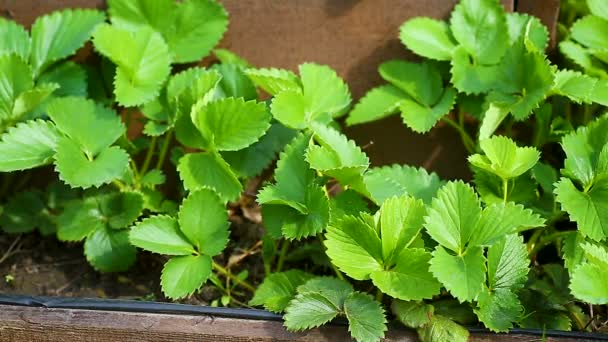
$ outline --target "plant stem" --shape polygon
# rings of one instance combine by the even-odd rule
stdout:
[[[123,191],[127,188],[126,187],[123,183],[118,180],[113,180],[112,183],[113,184],[121,191]]]
[[[154,154],[154,152],[156,145],[157,137],[152,137],[150,144],[148,148],[147,153],[142,166],[141,169],[140,174],[143,175],[146,173],[149,167],[152,158]]]
[[[531,251],[529,252],[529,256],[532,256],[539,252],[541,249],[557,240],[567,236],[571,234],[576,233],[576,231],[559,231],[561,232],[556,232],[547,236],[543,238],[542,239],[541,237],[539,242],[535,244]]]
[[[338,268],[330,261],[331,268],[332,268],[338,279],[339,278],[341,280],[345,280],[344,276],[342,274]],[[321,234],[320,233],[316,235],[318,239],[321,243],[325,250],[327,249],[325,245],[324,241]]]
[[[583,110],[584,108],[583,124],[586,125],[591,119],[591,107],[588,105],[584,105]]]
[[[508,193],[508,179],[503,179],[503,200],[505,204],[507,203]]]
[[[451,119],[447,117],[443,117],[442,120],[443,121],[457,130],[460,134],[463,144],[467,150],[467,152],[471,154],[474,153],[475,143],[471,137],[466,131],[463,126],[460,125]]]
[[[229,278],[236,283],[248,290],[255,293],[255,289],[250,283],[235,276],[229,271],[220,265],[214,262],[213,261],[212,267],[217,271],[226,277]]]
[[[384,295],[383,292],[378,289],[377,288],[376,297],[376,301],[380,302],[381,304]]]
[[[173,131],[171,129],[166,135],[162,145],[157,163],[155,168],[158,170],[161,170],[165,160],[171,140]]]
[[[277,264],[276,271],[276,272],[280,272],[282,270],[287,252],[289,248],[290,244],[289,240],[284,240],[282,244]]]

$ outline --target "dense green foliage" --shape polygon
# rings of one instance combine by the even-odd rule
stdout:
[[[416,330],[423,341],[463,341],[469,337],[464,325],[480,324],[499,333],[515,327],[590,331],[603,316],[581,308],[608,305],[608,116],[603,114],[608,103],[608,7],[600,0],[587,0],[587,7],[569,10],[577,17],[562,21],[559,49],[566,58],[555,65],[547,58],[548,32],[538,18],[504,11],[497,0],[462,0],[454,9],[448,22],[421,17],[403,23],[399,36],[405,47],[423,58],[420,62],[393,60],[379,65],[379,73],[387,83],[372,89],[353,106],[348,86],[330,67],[311,63],[300,64],[297,72],[272,68],[257,68],[227,50],[213,50],[228,26],[227,12],[213,0],[109,0],[108,17],[94,10],[66,10],[38,18],[29,33],[17,23],[0,18],[0,171],[4,172],[0,225],[7,235],[37,231],[64,241],[81,241],[90,266],[101,272],[125,272],[135,263],[139,249],[165,256],[160,283],[166,298],[179,299],[195,294],[208,280],[222,292],[221,305],[246,305],[239,300],[284,315],[286,329],[297,331],[318,327],[341,315],[347,320],[352,337],[359,341],[380,341],[391,317]],[[372,166],[365,152],[341,131],[340,122],[355,126],[397,113],[414,132],[425,133],[444,123],[460,132],[474,181],[442,180],[437,174],[409,165]],[[225,266],[216,261],[230,243],[233,210],[246,200],[250,184],[262,184],[254,190],[266,233],[259,241],[266,277],[254,288],[246,270],[234,275],[230,259]],[[33,167],[56,172],[59,179],[43,189],[23,189],[25,182],[11,183],[15,177],[31,178]],[[91,39],[98,64],[80,64],[67,59]],[[204,58],[213,51],[219,62],[206,67],[184,65]],[[141,112],[142,135],[133,134]]]

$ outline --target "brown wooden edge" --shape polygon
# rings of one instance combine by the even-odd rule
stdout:
[[[73,309],[62,309],[5,305],[0,305],[0,341],[28,342],[49,341],[69,342],[74,341],[149,341],[153,342],[182,341],[215,341],[219,342],[230,341],[329,341],[334,342],[351,340],[345,326],[330,325],[300,333],[290,333],[283,328],[282,322],[272,321],[215,317],[207,315],[189,315],[159,314]],[[470,341],[542,341],[542,336],[518,334],[494,334],[484,333],[472,333]],[[392,327],[387,334],[385,341],[398,341],[409,342],[418,340],[415,331]],[[593,341],[577,338],[562,337],[564,338],[546,337],[544,341],[566,342],[583,341]]]

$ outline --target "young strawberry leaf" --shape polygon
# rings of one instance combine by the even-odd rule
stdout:
[[[462,302],[475,300],[480,293],[482,293],[486,277],[485,260],[483,254],[483,249],[479,247],[469,247],[462,255],[452,255],[442,247],[438,246],[433,253],[433,257],[430,262],[430,270],[435,277],[449,290],[452,295]]]
[[[168,47],[161,35],[150,28],[142,27],[134,33],[107,24],[103,24],[98,26],[93,35],[93,42],[96,50],[116,64],[117,68],[114,80],[116,100],[123,106],[135,106],[147,103],[157,96],[170,71],[171,58]]]
[[[306,153],[306,159],[311,168],[331,177],[336,178],[343,186],[351,186],[355,188],[364,188],[363,181],[363,174],[369,165],[369,159],[353,141],[348,139],[336,130],[330,127],[316,123],[311,123],[311,127],[315,138],[321,146],[315,145],[309,146]]]
[[[243,67],[233,64],[222,64],[213,65],[213,69],[218,71],[222,78],[219,85],[222,95],[222,97],[233,97],[237,98],[240,97],[247,101],[252,100],[256,100],[258,97],[257,91],[254,84],[244,72]]]
[[[432,106],[422,105],[416,102],[409,100],[404,100],[400,103],[400,107],[402,118],[405,124],[414,131],[418,133],[425,133],[431,130],[441,118],[448,114],[453,108],[456,97],[456,92],[452,87],[446,88],[440,99]]]
[[[61,138],[61,134],[50,121],[38,120],[31,120],[10,128],[0,138],[0,150],[3,152],[0,156],[0,171],[4,172],[29,169],[50,163],[54,155],[58,140]]]
[[[204,255],[189,255],[172,257],[164,266],[161,277],[161,286],[164,294],[169,298],[175,299],[187,297],[199,289],[212,273],[212,260],[210,256]]]
[[[270,116],[265,105],[255,101],[245,101],[241,98],[237,99],[231,98],[225,98],[200,106],[194,106],[192,113],[192,119],[194,124],[200,132],[203,139],[203,144],[206,149],[222,151],[234,151],[242,149],[251,145],[259,140],[270,127]]]
[[[57,218],[57,225],[58,229],[57,234],[58,239],[62,241],[79,241],[87,237],[93,232],[104,228],[103,215],[99,209],[97,200],[93,197],[87,197],[81,200],[75,200],[66,205],[65,209]]]
[[[284,311],[288,304],[296,295],[296,288],[304,283],[313,277],[311,274],[298,270],[289,270],[289,271],[271,274],[265,277],[264,281],[260,284],[253,297],[249,302],[249,305],[262,306],[267,310],[277,313]]]
[[[486,1],[472,0],[462,0],[454,9],[451,15],[450,27],[455,39],[461,44],[477,63],[489,65],[497,63],[507,50],[508,32],[506,18],[504,10],[497,0]]]
[[[143,26],[150,26],[160,33],[167,42],[176,63],[186,63],[195,62],[208,55],[212,48],[219,42],[227,28],[228,22],[227,13],[220,4],[212,0],[189,0],[176,3],[172,0],[155,1],[149,0],[133,2],[126,0],[110,0],[108,5],[113,25],[132,31],[135,31]]]
[[[60,131],[69,137],[82,148],[83,152],[89,157],[97,156],[100,152],[115,142],[125,131],[125,127],[120,118],[113,110],[87,99],[76,97],[56,98],[48,104],[47,109],[48,114]]]
[[[119,147],[115,146],[105,148],[93,159],[89,159],[83,152],[78,144],[72,140],[67,138],[61,138],[57,144],[55,158],[55,166],[60,178],[72,187],[88,188],[93,186],[98,187],[123,176],[128,167],[129,161],[129,157],[127,153]]]
[[[529,262],[527,249],[522,237],[514,234],[510,234],[505,236],[498,242],[488,248],[487,257],[488,281],[490,290],[503,289],[518,289],[523,287],[526,281],[529,270]]]
[[[53,96],[59,97],[68,96],[76,96],[85,97],[88,95],[87,86],[87,74],[84,67],[71,61],[67,61],[49,69],[40,75],[37,80],[37,84],[45,83],[49,84],[54,83],[59,85],[59,88],[53,92]]]
[[[387,321],[381,304],[368,295],[360,292],[354,292],[344,301],[344,311],[349,323],[349,331],[352,337],[357,341],[379,341],[384,337],[384,333],[387,329],[386,325]]]
[[[142,213],[144,204],[142,195],[138,192],[113,192],[100,196],[98,200],[99,207],[107,222],[110,228],[117,229],[125,228],[133,223]]]
[[[0,34],[3,38],[0,44],[0,55],[17,54],[23,61],[27,61],[29,58],[31,42],[30,36],[24,27],[13,21],[4,18],[0,18]]]
[[[7,203],[3,206],[0,216],[0,226],[5,233],[11,234],[28,233],[33,231],[37,228],[42,232],[55,230],[54,223],[48,213],[46,205],[43,200],[43,194],[39,191],[26,191],[18,193],[9,199]]]
[[[383,203],[380,210],[380,235],[382,242],[382,254],[385,261],[390,264],[394,258],[403,259],[399,255],[403,249],[411,245],[415,238],[417,238],[423,226],[426,209],[422,200],[408,196],[390,198]]]
[[[367,189],[370,194],[370,199],[374,201],[377,205],[381,205],[386,199],[395,196],[409,195],[421,199],[426,203],[430,202],[443,183],[435,173],[429,173],[423,168],[416,168],[405,165],[395,165],[376,168],[371,168],[364,176],[364,181]]]
[[[0,96],[0,123],[4,126],[6,121],[11,120],[16,120],[20,117],[15,112],[15,103],[18,97],[23,93],[32,89],[34,85],[30,67],[16,54],[0,55],[0,80],[3,90]]]
[[[547,29],[539,19],[528,14],[513,12],[515,13],[507,13],[507,21],[509,32],[510,44],[512,45],[518,43],[523,39],[524,43],[529,51],[543,52],[547,48],[549,41],[549,33]]]
[[[95,230],[86,240],[84,244],[84,252],[88,262],[97,270],[104,272],[123,272],[130,268],[135,262],[137,252],[135,247],[129,243],[128,235],[128,231],[124,230],[116,230],[105,227],[100,227]]]
[[[152,216],[136,224],[130,229],[129,236],[130,243],[135,246],[151,252],[168,255],[192,255],[195,251],[192,245],[179,229],[177,220],[168,216]]]
[[[608,29],[608,20],[593,15],[589,15],[577,20],[570,29],[570,33],[572,38],[588,48],[601,50],[608,48],[608,39],[605,34],[598,34],[598,32],[606,32]]]
[[[425,17],[419,17],[406,21],[400,28],[400,40],[404,45],[418,55],[432,59],[443,61],[447,61],[451,59],[452,53],[456,46],[449,27],[445,22]]]
[[[485,292],[481,292],[478,299],[479,308],[475,311],[480,320],[489,330],[496,332],[506,332],[513,327],[513,322],[517,322],[521,319],[523,312],[523,307],[519,301],[517,295],[509,290],[499,289],[490,294]]]
[[[521,205],[510,202],[506,203],[503,202],[490,205],[483,209],[472,234],[469,241],[469,245],[482,246],[493,245],[497,240],[506,235],[516,233],[524,230],[542,226],[545,220],[531,210],[526,208]]]
[[[608,179],[603,179],[595,182],[595,184],[586,191],[580,191],[569,178],[561,178],[559,182],[556,184],[555,191],[556,198],[563,208],[569,215],[571,220],[575,221],[580,232],[585,236],[597,241],[604,240],[608,235]]]
[[[398,111],[401,100],[407,96],[407,95],[398,88],[391,84],[387,84],[376,87],[367,92],[365,96],[360,99],[348,116],[346,120],[346,125],[355,125],[375,121],[381,119],[397,112]]]
[[[85,9],[79,9],[75,10],[65,10],[56,12],[37,18],[31,29],[31,50],[30,61],[33,68],[33,75],[39,75],[48,67],[55,62],[71,55],[85,43],[90,37],[94,29],[105,20],[105,15],[100,11]]]
[[[465,342],[469,340],[469,331],[465,328],[456,323],[450,319],[441,315],[436,314],[432,318],[432,322],[426,325],[421,328],[417,329],[418,335],[422,342],[446,341],[461,342]]]
[[[480,141],[481,148],[485,154],[485,156],[478,154],[473,155],[468,158],[469,162],[475,166],[488,171],[504,179],[510,179],[518,177],[532,168],[538,162],[540,155],[539,151],[531,147],[518,147],[510,138],[502,136],[495,136],[489,139],[485,139]]]
[[[582,245],[587,261],[576,267],[571,274],[571,279],[570,288],[574,296],[579,299],[592,304],[604,304],[608,303],[608,289],[605,285],[608,280],[608,248],[604,246],[591,245],[587,243]]]
[[[200,252],[210,256],[214,256],[220,253],[225,247],[228,241],[229,233],[228,229],[229,227],[228,216],[224,204],[221,200],[213,191],[206,189],[202,189],[191,193],[183,202],[179,210],[178,220],[181,231],[196,248]]]
[[[236,201],[240,196],[243,189],[242,185],[228,164],[215,152],[202,152],[200,153],[193,153],[187,154],[180,159],[177,168],[180,178],[183,182],[185,189],[193,191],[202,188],[210,188],[216,191],[224,201]]]
[[[200,99],[204,98],[210,101],[214,96],[216,88],[222,77],[216,70],[209,70],[199,67],[194,67],[178,73],[170,77],[166,89],[166,101],[171,110],[168,116],[169,121],[175,121],[184,115],[190,121],[190,115],[193,107]],[[173,115],[178,118],[172,117]]]
[[[454,49],[451,62],[451,82],[458,90],[467,94],[478,94],[487,92],[492,89],[498,75],[498,68],[496,64],[488,65],[476,64],[471,60],[471,56],[463,46],[459,46]]]
[[[433,305],[425,304],[422,302],[411,301],[393,300],[391,306],[391,310],[398,320],[406,326],[412,328],[420,328],[432,323],[432,319],[435,310]]]
[[[261,88],[269,94],[275,96],[284,91],[301,91],[301,86],[300,81],[294,73],[288,70],[271,68],[269,69],[265,68],[255,69],[250,68],[245,71],[246,74],[256,86]]]
[[[285,310],[284,323],[288,330],[295,331],[300,331],[317,327],[327,323],[337,317],[340,309],[323,295],[315,292],[309,292],[296,295],[294,299],[290,301]]]

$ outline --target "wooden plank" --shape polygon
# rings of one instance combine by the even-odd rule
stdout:
[[[126,312],[44,308],[3,305],[0,309],[0,341],[31,342],[54,341],[71,342],[140,341],[144,342],[189,341],[239,342],[246,341],[325,341],[330,342],[351,341],[346,327],[331,325],[300,333],[290,333],[283,328],[281,322],[190,315],[149,314]],[[515,342],[520,341],[541,341],[540,336],[509,334],[497,334],[481,333],[471,335],[471,341]],[[411,342],[418,340],[415,331],[399,328],[391,328],[384,341],[390,342],[394,341]],[[544,341],[555,342],[587,341],[583,339],[563,338],[558,339],[549,337]]]

